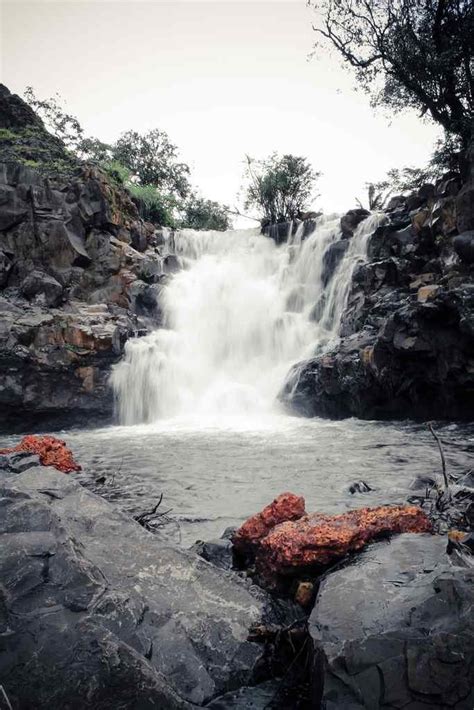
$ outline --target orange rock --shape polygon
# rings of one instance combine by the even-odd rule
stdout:
[[[305,515],[305,502],[303,497],[288,492],[280,495],[270,504],[264,508],[261,512],[247,520],[236,532],[233,539],[233,543],[236,550],[240,552],[245,552],[256,547],[261,539],[267,535],[272,528],[281,523],[298,519]]]
[[[359,550],[372,540],[385,535],[405,532],[418,533],[431,531],[431,524],[425,513],[417,506],[381,506],[383,507],[361,509],[334,516],[330,516],[316,513],[305,516],[294,522],[288,521],[276,526],[260,541],[256,557],[256,568],[268,581],[272,581],[279,575],[291,575],[305,568],[317,566],[327,566],[351,552]]]
[[[317,513],[305,514],[305,503],[303,498],[290,493],[283,493],[260,513],[248,519],[235,534],[233,540],[236,551],[254,554],[257,572],[270,584],[275,584],[280,576],[296,576],[299,572],[316,567],[324,567],[363,547],[369,542],[379,537],[402,532],[431,532],[431,524],[425,513],[417,506],[383,506],[375,508],[365,508],[334,516]]]
[[[26,435],[15,447],[7,449],[0,450],[0,454],[12,453],[18,451],[27,451],[38,455],[40,459],[41,464],[45,466],[52,466],[65,473],[81,470],[81,466],[75,462],[72,453],[67,447],[65,442],[54,437],[46,436]]]

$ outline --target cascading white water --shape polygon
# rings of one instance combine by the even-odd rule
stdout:
[[[208,416],[245,415],[270,412],[275,405],[275,397],[290,366],[299,360],[312,355],[318,347],[327,347],[338,335],[340,321],[349,291],[352,272],[357,262],[365,257],[368,237],[382,218],[375,214],[359,225],[342,260],[327,287],[323,288],[324,255],[330,245],[341,237],[339,216],[322,219],[312,233],[302,241],[300,228],[286,243],[279,246],[256,230],[217,232],[182,231],[175,235],[175,248],[184,268],[174,275],[164,290],[160,304],[165,318],[164,327],[143,338],[130,340],[126,346],[124,359],[115,367],[112,378],[122,423],[131,424],[184,415]]]

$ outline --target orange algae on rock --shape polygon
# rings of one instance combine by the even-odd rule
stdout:
[[[0,454],[5,454],[22,451],[33,453],[39,456],[41,464],[45,466],[52,466],[65,473],[81,470],[81,466],[75,462],[72,453],[64,441],[52,436],[45,436],[27,435],[14,447],[0,450]]]
[[[294,521],[306,514],[305,507],[305,501],[302,496],[298,496],[292,493],[286,492],[278,496],[273,502],[268,505],[259,513],[249,518],[235,533],[233,539],[234,548],[238,551],[245,551],[256,547],[263,538],[277,525],[287,521]]]

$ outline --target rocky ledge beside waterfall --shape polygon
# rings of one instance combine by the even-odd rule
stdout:
[[[425,185],[412,195],[393,197],[384,213],[384,219],[368,239],[367,258],[354,269],[347,301],[340,325],[341,338],[335,345],[305,362],[296,364],[290,373],[279,397],[292,408],[307,416],[321,415],[336,418],[351,416],[369,419],[392,418],[471,419],[474,408],[474,148],[471,157],[472,172],[469,181],[463,185],[458,175],[449,174],[435,185]],[[367,215],[363,210],[353,210],[341,219],[342,237],[326,255],[326,281],[334,279],[340,262],[349,247],[357,223]],[[316,312],[325,304],[317,303]]]
[[[42,122],[29,106],[0,85],[0,422],[3,428],[23,431],[47,424],[57,426],[112,417],[113,401],[108,382],[111,366],[120,359],[125,341],[130,337],[145,332],[159,323],[158,293],[168,274],[176,269],[176,260],[167,247],[166,231],[139,218],[137,207],[123,188],[96,166],[82,164],[54,137],[47,132]]]

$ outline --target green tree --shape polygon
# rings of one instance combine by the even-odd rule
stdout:
[[[275,153],[264,160],[258,161],[246,156],[247,164],[245,172],[246,185],[244,189],[245,201],[245,209],[256,208],[259,212],[262,222],[276,222],[296,219],[306,210],[317,196],[314,192],[316,182],[321,173],[314,171],[306,158],[288,154],[281,156]]]
[[[123,133],[113,147],[113,158],[129,169],[142,185],[157,185],[160,190],[184,199],[190,193],[189,168],[186,164],[178,161],[178,149],[170,140],[166,132],[154,129],[142,135],[132,130]]]
[[[233,227],[230,220],[227,206],[221,205],[217,202],[203,198],[193,194],[185,203],[182,221],[182,226],[189,228],[201,230],[211,230],[224,231]]]
[[[460,166],[464,167],[463,160],[473,136],[474,104],[473,58],[474,54],[474,6],[471,0],[353,0],[308,0],[317,10],[317,22],[314,28],[321,38],[335,48],[346,63],[354,68],[360,85],[370,94],[374,105],[384,105],[397,111],[409,107],[418,110],[422,116],[427,115],[443,127],[451,151],[459,154]]]
[[[46,99],[38,99],[32,87],[27,87],[24,93],[25,100],[41,118],[49,132],[61,140],[67,148],[81,159],[101,162],[110,158],[110,146],[96,138],[86,136],[84,130],[76,117],[66,111],[62,104],[61,98],[58,94]]]

